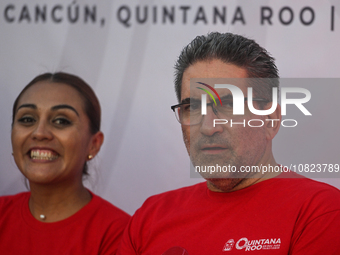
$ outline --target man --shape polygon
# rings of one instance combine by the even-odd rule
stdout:
[[[250,251],[259,254],[340,254],[340,246],[338,242],[340,225],[340,191],[333,187],[304,178],[281,167],[276,163],[272,151],[272,140],[279,130],[281,115],[279,105],[275,110],[271,110],[276,97],[271,94],[278,86],[278,72],[272,57],[254,41],[238,35],[230,34],[211,33],[206,36],[197,37],[183,50],[176,64],[176,73],[175,86],[179,104],[172,107],[182,127],[184,141],[194,167],[205,178],[206,182],[157,195],[149,198],[132,218],[124,234],[118,254],[215,254],[243,254]],[[203,111],[205,88],[211,88],[214,84],[207,84],[216,79],[234,81],[235,91],[241,90],[245,96],[251,84],[255,98],[249,97],[244,100],[244,114],[239,117],[230,113],[233,105],[231,90],[217,89],[215,94],[219,96],[220,104],[212,102],[213,97],[207,101],[205,115]],[[281,172],[269,171],[264,173],[240,171],[252,166],[268,166],[280,168]],[[231,168],[235,171],[200,171],[212,165]],[[253,109],[267,111],[268,115],[255,115],[247,102],[252,99]],[[227,119],[235,125],[216,125],[216,120]],[[263,124],[255,128],[245,124],[254,119]],[[252,83],[250,78],[259,78],[261,82]]]

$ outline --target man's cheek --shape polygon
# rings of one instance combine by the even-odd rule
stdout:
[[[182,124],[182,129],[183,139],[187,150],[189,155],[190,155],[190,127],[186,126],[183,126]]]

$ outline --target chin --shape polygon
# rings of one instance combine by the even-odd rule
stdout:
[[[27,179],[30,183],[41,184],[47,184],[53,181],[54,177],[51,173],[51,172],[47,170],[37,169],[33,170],[31,169],[25,172],[22,172]]]
[[[244,178],[204,178],[207,180],[208,184],[208,188],[213,191],[220,192],[230,192],[236,189],[238,185],[243,182]]]
[[[51,182],[51,178],[50,178],[47,176],[35,176],[29,175],[31,176],[26,176],[26,177],[29,182],[29,183],[40,184],[49,184]]]

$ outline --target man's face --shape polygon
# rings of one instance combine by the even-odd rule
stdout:
[[[256,128],[242,125],[217,125],[213,128],[213,119],[220,119],[214,113],[211,107],[207,106],[207,113],[200,124],[189,126],[182,125],[182,129],[184,141],[192,162],[194,166],[225,166],[236,166],[236,170],[243,166],[259,165],[262,163],[266,163],[270,155],[268,148],[268,141],[266,138],[266,130],[265,126]],[[190,93],[190,78],[247,78],[246,70],[231,64],[227,64],[215,59],[215,60],[197,62],[186,69],[183,75],[181,97],[181,101],[194,96],[196,100],[200,100],[200,94]],[[207,173],[201,173],[202,177],[207,178],[209,188],[218,191],[231,191],[251,176],[249,173],[238,173],[234,174],[226,173],[213,174]],[[233,121],[242,122],[244,119],[246,122],[251,119],[264,119],[264,117],[253,115],[246,106],[245,109],[245,114],[241,116],[232,116]],[[226,89],[221,89],[217,91],[221,97],[226,96],[231,92]],[[247,96],[247,86],[243,83],[236,85],[242,90],[244,95]],[[209,85],[214,86],[214,84]]]

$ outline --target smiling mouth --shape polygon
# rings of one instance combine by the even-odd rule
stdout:
[[[49,150],[31,150],[30,153],[30,158],[33,159],[42,160],[46,160],[51,161],[57,159],[59,157],[56,153]]]

